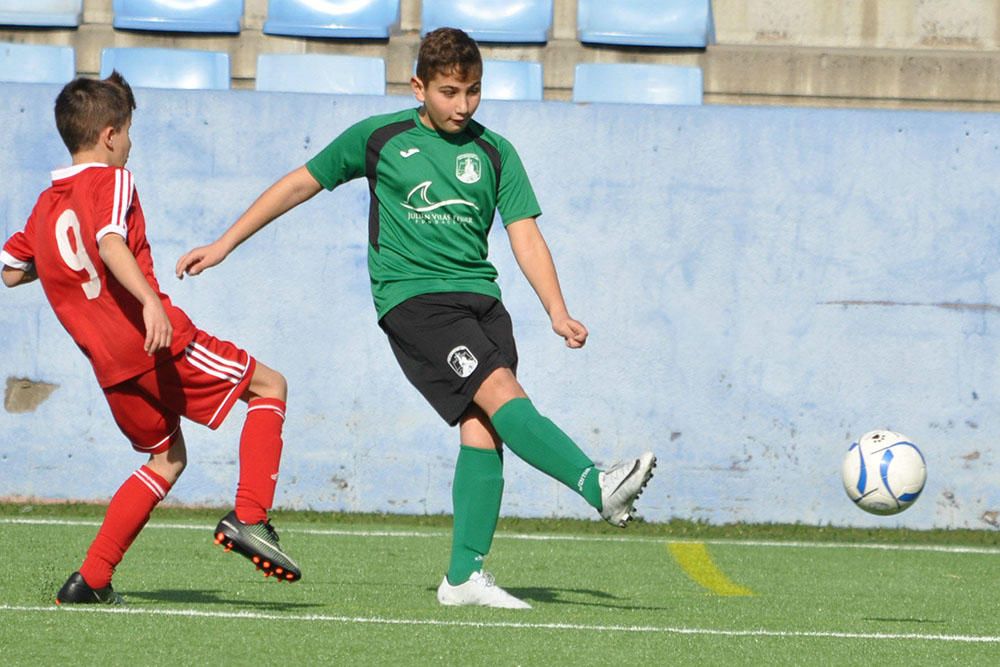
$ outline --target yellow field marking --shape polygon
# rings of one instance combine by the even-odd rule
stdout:
[[[689,577],[703,587],[719,595],[728,596],[750,596],[754,594],[751,590],[732,582],[713,562],[704,543],[698,542],[668,542],[667,547],[672,556]]]

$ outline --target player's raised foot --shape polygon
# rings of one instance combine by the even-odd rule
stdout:
[[[483,606],[496,608],[517,609],[530,609],[531,605],[515,597],[495,584],[493,575],[486,572],[474,572],[468,581],[456,586],[452,586],[445,576],[437,591],[437,598],[440,604],[447,606]]]
[[[599,474],[598,481],[601,489],[602,503],[601,516],[612,525],[623,527],[633,518],[634,503],[651,477],[656,464],[656,459],[652,452],[646,452],[636,459],[621,464]]]
[[[280,547],[278,534],[271,525],[269,520],[250,524],[246,524],[238,520],[234,510],[221,519],[215,530],[215,543],[223,546],[226,551],[234,551],[246,557],[268,577],[273,576],[280,581],[294,582],[301,578],[301,572],[297,564]]]
[[[121,595],[115,592],[110,584],[105,587],[96,590],[90,586],[79,572],[74,572],[63,585],[57,594],[56,604],[96,604],[123,605],[124,601]]]

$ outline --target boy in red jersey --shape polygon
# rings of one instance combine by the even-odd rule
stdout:
[[[221,424],[238,398],[250,405],[240,440],[240,470],[234,510],[221,520],[215,531],[216,542],[249,558],[268,575],[293,582],[302,576],[297,565],[282,549],[266,514],[273,500],[280,459],[287,387],[283,375],[254,360],[246,351],[201,331],[159,288],[146,235],[144,217],[131,173],[124,168],[131,148],[130,127],[135,101],[130,86],[116,71],[105,80],[79,78],[64,86],[55,103],[56,126],[73,159],[71,167],[52,172],[52,186],[41,194],[24,228],[7,240],[0,255],[3,283],[10,288],[38,279],[59,320],[90,361],[118,426],[136,450],[150,459],[122,484],[109,504],[104,521],[79,571],[72,574],[57,595],[57,603],[121,603],[110,583],[114,570],[156,506],[166,496],[186,465],[185,442],[179,426],[181,415],[215,430]]]

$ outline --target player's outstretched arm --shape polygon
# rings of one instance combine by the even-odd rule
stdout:
[[[578,348],[585,346],[588,335],[587,327],[570,317],[563,297],[554,263],[551,254],[534,218],[528,218],[510,224],[506,227],[514,256],[521,270],[533,288],[550,318],[553,330],[565,339],[567,347]]]
[[[315,196],[323,188],[303,165],[280,179],[266,190],[222,236],[211,244],[193,249],[182,256],[176,264],[175,272],[178,279],[182,279],[185,273],[192,276],[200,274],[204,270],[220,263],[240,244],[275,219],[289,210]]]
[[[33,266],[29,269],[19,269],[4,265],[2,269],[2,280],[5,286],[10,288],[29,283],[37,279],[37,274]]]
[[[128,247],[123,237],[114,233],[108,233],[99,240],[99,254],[105,265],[128,292],[134,296],[143,306],[143,316],[146,333],[144,349],[150,355],[162,348],[169,348],[172,338],[172,326],[163,306],[159,296],[149,283]]]
[[[32,246],[23,230],[13,234],[3,245],[0,251],[0,272],[4,284],[8,287],[14,287],[32,282],[38,278],[37,274]],[[28,225],[32,224],[30,219]]]

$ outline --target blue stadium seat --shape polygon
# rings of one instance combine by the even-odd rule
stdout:
[[[703,98],[703,76],[701,68],[696,67],[650,64],[602,64],[588,63],[576,65],[573,98],[573,102],[600,102],[646,104],[668,104],[701,105]]]
[[[244,4],[243,0],[198,0],[194,1],[162,0],[113,0],[113,27],[119,29],[177,32],[222,33],[239,33]]]
[[[482,98],[496,100],[543,100],[543,90],[542,65],[536,62],[494,60],[483,60]]]
[[[262,31],[267,34],[354,39],[388,39],[391,29],[399,24],[400,0],[268,0],[268,16]]]
[[[82,18],[82,0],[0,0],[0,25],[10,25],[40,27],[76,27],[80,25]]]
[[[543,43],[547,41],[553,18],[553,0],[520,0],[516,2],[504,0],[422,0],[421,36],[441,27],[454,27],[462,29],[478,42]]]
[[[343,94],[384,95],[386,88],[386,68],[383,58],[339,55],[305,54],[259,54],[257,60],[256,89],[262,91],[297,92]]]
[[[578,0],[578,36],[581,42],[637,46],[702,48],[715,41],[714,24],[710,0],[592,0]]]
[[[230,89],[230,55],[225,52],[155,48],[106,48],[102,50],[100,76],[107,77],[113,69],[120,72],[133,87],[192,89]]]
[[[26,83],[51,83],[64,84],[75,78],[75,54],[72,47],[28,44],[0,43],[0,81]]]

